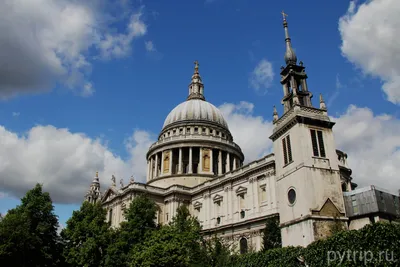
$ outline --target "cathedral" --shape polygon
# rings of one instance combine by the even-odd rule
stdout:
[[[166,224],[173,218],[179,205],[187,205],[192,215],[196,216],[201,223],[205,235],[216,235],[240,247],[241,252],[251,249],[259,251],[262,247],[262,233],[268,218],[279,216],[283,246],[306,246],[314,241],[330,235],[331,226],[337,222],[349,229],[358,229],[367,224],[382,220],[391,221],[399,215],[399,198],[373,186],[356,190],[357,185],[353,183],[346,153],[336,149],[333,131],[334,122],[330,120],[321,94],[317,105],[312,104],[312,94],[307,85],[307,76],[303,62],[299,62],[291,44],[286,17],[283,21],[286,47],[284,58],[286,65],[281,67],[280,80],[283,90],[282,104],[284,112],[280,117],[274,107],[273,114],[273,132],[269,134],[273,144],[273,153],[244,165],[245,155],[236,143],[220,110],[212,104],[206,101],[204,88],[197,61],[189,86],[187,99],[172,110],[167,116],[157,141],[149,147],[147,154],[147,183],[137,183],[132,177],[129,184],[116,186],[116,178],[112,175],[112,186],[101,193],[99,177],[97,173],[85,197],[88,202],[100,202],[107,211],[107,220],[116,228],[124,219],[124,211],[138,194],[146,193],[158,206],[157,223]]]

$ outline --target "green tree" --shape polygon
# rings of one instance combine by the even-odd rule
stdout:
[[[57,233],[58,225],[58,221],[57,217],[54,213],[54,208],[49,193],[42,191],[42,186],[38,183],[34,188],[27,192],[25,196],[21,199],[21,204],[15,208],[10,210],[7,214],[0,222],[0,261],[2,266],[58,266],[62,265],[62,260],[60,256],[60,240]]]
[[[67,222],[67,227],[62,230],[61,234],[64,244],[64,255],[66,262],[72,266],[76,266],[95,267],[104,266],[105,254],[110,241],[110,232],[109,225],[106,221],[106,210],[101,207],[101,203],[93,204],[85,201],[82,205],[79,211],[74,211],[72,217]]]
[[[151,232],[151,235],[146,238],[143,243],[134,245],[130,253],[130,266],[135,267],[168,267],[172,266],[177,267],[185,267],[190,266],[190,261],[187,248],[183,246],[181,236],[177,235],[176,230],[169,225],[164,225],[159,230]]]
[[[202,267],[203,266],[218,267],[225,266],[229,266],[230,262],[232,256],[237,254],[232,246],[228,244],[216,236],[214,236],[211,238],[203,241],[203,248],[205,251],[205,255]]]
[[[266,226],[263,232],[263,251],[270,250],[268,249],[280,248],[282,245],[281,237],[281,233],[279,225],[279,218],[280,217],[276,216],[267,219]]]
[[[125,214],[126,221],[121,223],[120,228],[112,233],[112,241],[107,250],[107,254],[105,264],[105,266],[116,267],[128,266],[129,260],[129,252],[133,246],[143,241],[148,238],[152,230],[156,229],[157,226],[155,222],[157,207],[154,201],[150,199],[145,195],[140,195],[134,198]]]
[[[179,267],[188,266],[208,266],[203,264],[206,259],[205,251],[202,247],[203,240],[200,232],[201,228],[200,224],[196,218],[191,216],[186,206],[182,205],[177,209],[177,213],[170,224],[163,226],[158,230],[152,231],[151,235],[146,238],[144,242],[133,247],[130,254],[131,266],[175,266]]]

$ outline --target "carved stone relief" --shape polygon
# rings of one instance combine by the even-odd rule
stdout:
[[[208,172],[210,171],[210,150],[208,149],[203,149],[202,154],[203,152],[203,167],[202,165],[203,171]]]
[[[163,172],[164,174],[169,172],[169,167],[170,163],[169,165],[170,159],[170,153],[169,151],[165,151],[164,153],[163,166]]]

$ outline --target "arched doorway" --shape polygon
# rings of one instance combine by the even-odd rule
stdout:
[[[240,239],[240,254],[243,254],[247,253],[248,249],[248,244],[247,239],[243,237],[243,238]]]

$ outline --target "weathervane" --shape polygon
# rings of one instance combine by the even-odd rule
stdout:
[[[195,62],[194,60],[195,68],[195,73],[198,73],[199,66],[199,62],[196,60]]]
[[[283,20],[286,21],[286,17],[288,16],[283,10],[281,13],[283,17]]]

